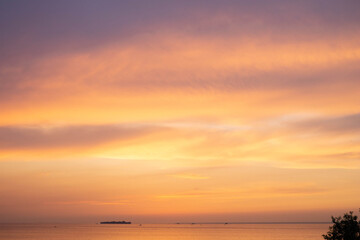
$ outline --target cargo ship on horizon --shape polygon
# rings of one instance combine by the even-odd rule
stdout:
[[[100,222],[100,224],[131,224],[131,222],[123,221],[103,221],[105,222]]]

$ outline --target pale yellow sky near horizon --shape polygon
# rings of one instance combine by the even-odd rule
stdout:
[[[213,0],[204,8],[186,3],[188,19],[176,16],[179,2],[148,10],[136,9],[146,20],[133,20],[133,11],[121,19],[113,8],[121,12],[134,7],[130,4],[104,2],[104,9],[64,4],[62,10],[39,1],[32,11],[7,2],[2,8],[8,10],[8,25],[1,25],[8,43],[0,68],[0,222],[89,222],[103,219],[124,218],[139,222],[215,221],[328,221],[330,215],[358,209],[360,200],[360,79],[360,38],[359,25],[352,10],[360,7],[354,2],[340,8],[334,2],[319,14],[316,10],[320,3],[284,4],[270,6],[263,2],[234,4],[234,10]],[[76,19],[73,27],[62,21],[67,8],[70,19]],[[60,16],[47,15],[41,11],[42,7]],[[28,21],[24,27],[16,28],[17,21]],[[348,23],[345,27],[335,20],[341,17]],[[29,15],[18,16],[14,11],[21,9]],[[104,20],[109,12],[113,26]],[[90,22],[82,23],[76,16],[82,16]],[[161,15],[147,16],[149,10]],[[268,12],[262,9],[262,3],[270,8]],[[100,15],[104,17],[93,21],[91,17]],[[340,16],[330,15],[337,8]],[[48,19],[49,23],[43,22],[38,19]],[[34,17],[39,11],[41,18]],[[168,16],[173,10],[174,18]],[[90,29],[83,27],[94,24]]]

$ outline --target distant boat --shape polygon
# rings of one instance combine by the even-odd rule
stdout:
[[[131,224],[131,222],[121,221],[108,221],[104,222],[100,222],[100,224]]]

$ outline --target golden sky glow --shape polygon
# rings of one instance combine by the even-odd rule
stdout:
[[[30,10],[26,3],[1,3],[1,31],[4,36],[0,61],[0,222],[72,221],[91,222],[103,219],[124,218],[139,222],[220,221],[327,221],[329,215],[358,208],[360,200],[360,67],[359,3],[351,0],[340,6],[336,3],[301,1],[296,4],[278,0],[271,6],[263,1],[231,3],[227,1],[196,1],[192,4],[179,1],[136,7],[130,2],[91,1],[86,6],[80,1],[74,4],[37,1]]]

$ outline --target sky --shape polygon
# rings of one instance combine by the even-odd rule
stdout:
[[[92,223],[104,220],[129,220],[140,223],[294,221],[329,221],[331,216],[359,208],[360,194],[360,0],[338,1],[333,0],[271,1],[196,0],[192,1],[158,0],[149,1],[143,0],[122,1],[108,0],[48,1],[0,0],[0,222],[70,222]]]

